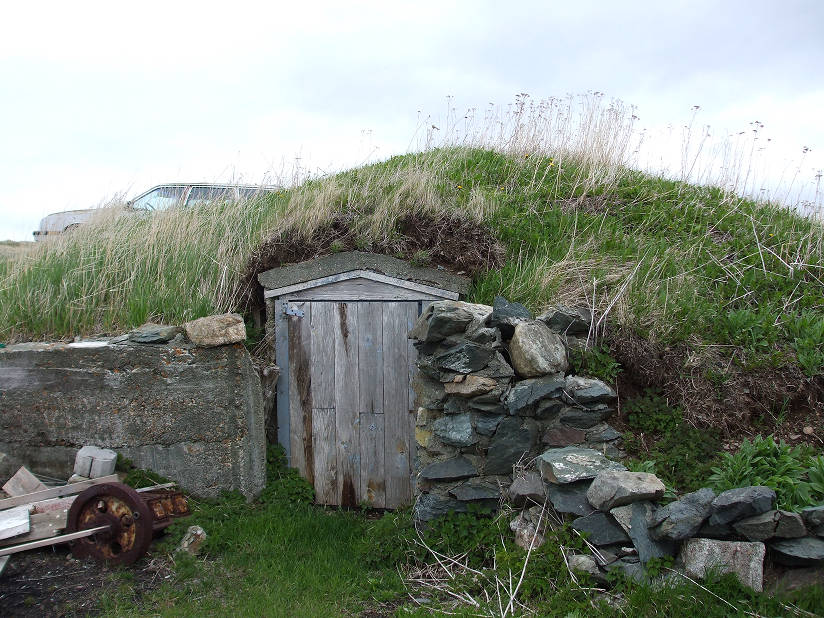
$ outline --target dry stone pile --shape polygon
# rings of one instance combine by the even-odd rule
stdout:
[[[600,581],[614,568],[636,579],[646,577],[645,566],[652,559],[677,558],[676,567],[689,576],[701,577],[708,572],[735,573],[743,584],[761,591],[764,555],[785,566],[824,566],[824,505],[797,514],[775,509],[776,494],[768,487],[745,487],[717,493],[705,487],[662,506],[665,487],[655,475],[629,471],[615,460],[622,458],[619,433],[607,424],[618,398],[612,388],[597,379],[568,375],[568,349],[582,345],[581,337],[588,334],[592,318],[587,310],[556,307],[534,319],[525,307],[496,297],[493,307],[452,301],[433,302],[422,315],[409,335],[418,350],[418,373],[414,386],[417,398],[416,519],[424,522],[453,511],[467,511],[470,504],[496,509],[504,499],[520,511],[510,524],[518,544],[525,548],[543,543],[547,519],[545,505],[570,520],[572,528],[584,534],[593,550],[592,556],[570,556],[570,564]]]

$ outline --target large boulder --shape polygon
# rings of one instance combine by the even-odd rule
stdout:
[[[484,474],[511,474],[513,465],[531,451],[538,441],[538,427],[532,419],[522,419],[515,417],[507,417],[499,423],[497,430],[491,440],[484,469]]]
[[[628,543],[630,539],[624,530],[609,513],[595,512],[590,515],[573,520],[572,525],[573,529],[587,534],[587,540],[594,545],[598,546],[611,545],[619,543]]]
[[[824,539],[811,536],[783,540],[771,542],[769,546],[774,561],[787,566],[812,566],[824,564]]]
[[[799,538],[806,535],[806,529],[800,515],[796,513],[780,510],[772,510],[758,515],[740,520],[734,523],[733,527],[737,532],[751,541],[763,541],[773,538]]]
[[[445,460],[432,463],[422,469],[420,474],[423,479],[434,481],[444,481],[459,480],[472,477],[477,476],[478,472],[476,468],[468,458],[461,456]]]
[[[489,326],[499,328],[503,337],[508,339],[512,336],[517,325],[524,321],[528,321],[532,319],[532,315],[528,309],[522,304],[508,301],[504,298],[500,296],[496,296],[493,301],[492,313],[488,321]]]
[[[446,444],[461,447],[469,446],[477,442],[478,438],[474,433],[472,427],[470,414],[468,412],[460,414],[448,415],[436,419],[432,424],[432,428],[435,434]]]
[[[188,322],[183,325],[186,335],[194,344],[200,347],[213,347],[246,341],[246,330],[242,316],[232,313],[220,315],[214,315],[201,318]]]
[[[751,486],[727,490],[718,495],[712,503],[712,512],[709,519],[709,524],[714,526],[733,523],[739,520],[766,512],[772,509],[777,496],[771,488],[763,486]]]
[[[561,338],[541,322],[521,322],[515,328],[509,347],[510,355],[514,369],[519,376],[525,378],[537,377],[550,374],[565,372],[569,367],[567,358],[566,349]]]
[[[597,509],[607,511],[617,507],[644,500],[657,500],[664,494],[665,486],[654,474],[621,470],[604,470],[595,477],[587,493],[588,501]]]
[[[685,495],[680,499],[656,510],[650,519],[650,533],[652,537],[659,540],[674,541],[681,541],[695,536],[711,512],[711,504],[717,495],[710,488],[703,488]]]
[[[766,549],[763,543],[757,542],[740,542],[722,541],[700,538],[693,538],[684,542],[679,555],[679,560],[683,565],[688,575],[695,578],[704,578],[708,572],[715,572],[721,574],[732,573],[737,576],[741,584],[749,587],[758,592],[762,592],[763,584],[763,561]]]
[[[609,460],[601,453],[592,449],[573,447],[566,447],[558,449],[549,449],[539,456],[537,464],[543,479],[551,483],[565,484],[587,479],[593,479],[601,472],[605,470],[626,470],[622,464]]]
[[[580,336],[588,334],[592,320],[592,315],[590,309],[580,307],[555,306],[557,307],[550,307],[543,313],[536,318],[545,323],[549,328],[558,333],[570,336]]]
[[[537,403],[543,400],[561,395],[566,384],[562,373],[536,378],[528,379],[515,383],[503,401],[510,415],[528,415],[533,414]]]

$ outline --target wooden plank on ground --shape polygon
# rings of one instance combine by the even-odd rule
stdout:
[[[29,504],[47,499],[68,496],[77,494],[92,486],[104,483],[118,483],[119,479],[117,474],[111,475],[47,489],[40,491],[0,500],[0,511],[23,504]]]
[[[360,500],[364,501],[374,508],[385,508],[385,475],[384,460],[385,456],[384,425],[385,414],[376,414],[361,412],[360,417],[360,449],[361,453],[360,468],[361,484],[359,494]]]
[[[29,508],[26,504],[0,512],[0,540],[19,536],[28,533],[30,529],[30,521]]]
[[[337,460],[335,414],[335,408],[315,408],[312,412],[312,443],[314,458],[314,484],[317,503],[321,504],[334,505],[338,504],[337,483]]]
[[[335,406],[337,462],[337,486],[338,504],[342,506],[357,506],[360,498],[358,492],[360,488],[359,405],[359,337],[358,333],[359,327],[357,303],[334,303],[337,316],[335,334]]]
[[[8,495],[13,497],[48,489],[42,482],[24,466],[21,466],[15,474],[4,484],[2,488]]]
[[[396,508],[408,504],[411,500],[409,431],[408,358],[408,309],[406,303],[388,302],[383,306],[383,331],[382,335],[384,368],[385,464],[386,485],[385,483],[385,508]]]
[[[34,513],[30,515],[30,528],[28,533],[12,538],[0,540],[0,547],[58,536],[66,527],[68,513],[68,509],[62,509],[41,513]]]
[[[382,302],[360,302],[356,304],[358,317],[358,351],[359,413],[364,414],[383,414],[383,360],[382,337]]]
[[[288,334],[288,398],[290,409],[290,464],[312,483],[312,437],[311,433],[312,421],[311,362],[311,315],[309,303],[296,303],[295,307],[305,313],[304,317],[290,316],[286,319]]]

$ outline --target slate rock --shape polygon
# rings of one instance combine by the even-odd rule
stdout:
[[[606,511],[621,506],[630,504],[634,502],[659,499],[664,494],[665,486],[654,474],[621,470],[605,470],[598,473],[591,484],[587,493],[588,501],[597,509]]]
[[[499,380],[507,380],[515,375],[514,370],[499,351],[495,350],[487,366],[473,374],[481,377],[487,377]]]
[[[467,412],[460,414],[455,414],[444,416],[435,420],[432,424],[433,432],[446,444],[462,447],[474,444],[478,441],[478,437],[474,433],[472,427],[470,414]]]
[[[811,536],[806,537],[774,541],[769,544],[772,556],[774,561],[786,566],[814,566],[824,564],[824,539]]]
[[[433,493],[422,493],[418,497],[413,508],[414,518],[419,521],[430,521],[437,518],[452,512],[466,512],[468,508],[467,503],[448,497]]]
[[[534,471],[526,471],[516,476],[509,488],[508,493],[511,501],[517,506],[523,506],[524,504],[533,503],[543,504],[546,497],[546,493],[543,481],[538,473]]]
[[[509,351],[515,373],[523,378],[537,377],[550,374],[565,372],[569,366],[565,347],[560,337],[541,322],[532,321],[520,323],[516,326],[509,345]]]
[[[560,426],[548,428],[542,437],[542,442],[549,447],[563,447],[573,445],[578,445],[584,442],[586,438],[585,432],[579,429]]]
[[[453,497],[464,502],[469,501],[484,501],[488,502],[490,506],[497,506],[501,493],[499,487],[490,483],[476,480],[472,480],[461,484],[454,488],[449,490],[449,494]]]
[[[489,326],[499,328],[504,338],[507,339],[511,338],[518,323],[527,320],[532,320],[532,314],[525,306],[519,303],[507,301],[504,297],[496,296],[493,301],[492,312],[488,322]]]
[[[481,435],[490,436],[494,434],[499,424],[505,417],[502,415],[474,414],[474,423],[476,432]]]
[[[596,403],[603,403],[610,404],[617,401],[617,393],[609,386],[600,380],[593,378],[587,378],[571,375],[566,377],[566,382],[564,391],[566,396],[569,397],[570,401],[578,404],[585,405]]]
[[[567,558],[569,568],[573,571],[587,576],[595,583],[601,586],[607,586],[608,580],[599,568],[595,559],[591,556],[580,554],[572,555]]]
[[[770,594],[791,592],[814,586],[821,586],[821,582],[824,582],[824,567],[804,567],[800,568],[792,568],[786,570],[775,578],[768,591]]]
[[[174,337],[183,332],[182,328],[178,326],[174,326],[162,325],[149,322],[128,333],[128,340],[136,343],[149,344],[155,344],[166,343],[172,340]]]
[[[246,329],[242,316],[233,313],[208,316],[187,322],[183,325],[186,335],[197,347],[213,347],[241,342],[246,340]]]
[[[573,520],[572,527],[580,532],[584,532],[588,533],[587,540],[594,545],[598,546],[609,545],[619,543],[628,543],[630,540],[623,528],[620,526],[610,514],[596,511],[590,515]]]
[[[558,449],[548,449],[538,457],[538,467],[543,479],[548,482],[560,484],[595,478],[599,473],[605,470],[626,470],[622,464],[609,460],[602,454],[592,449],[576,447],[566,447]]]
[[[592,315],[589,309],[581,307],[556,306],[550,308],[536,318],[547,324],[547,326],[556,332],[572,336],[588,335],[592,319]]]
[[[733,540],[738,539],[738,535],[731,524],[710,524],[709,519],[707,519],[698,531],[697,536],[720,540]]]
[[[420,370],[415,375],[412,383],[415,394],[415,403],[416,407],[436,410],[444,408],[445,391],[443,385]]]
[[[443,404],[443,413],[450,415],[455,415],[469,412],[470,408],[469,404],[465,399],[456,397],[448,397]]]
[[[559,513],[567,513],[585,517],[597,511],[588,501],[586,496],[591,480],[584,480],[582,481],[560,485],[554,484],[548,484],[545,486],[550,501],[554,509]]]
[[[746,542],[724,541],[700,538],[693,538],[684,542],[679,555],[679,561],[683,564],[688,576],[695,578],[704,578],[708,572],[717,572],[721,574],[732,573],[737,576],[741,584],[749,587],[758,592],[762,592],[763,584],[763,561],[766,550],[764,544],[759,542]]]
[[[533,412],[537,403],[546,398],[556,397],[561,394],[566,384],[563,374],[555,374],[538,378],[527,379],[516,383],[511,389],[504,400],[508,413],[512,415],[528,415]]]
[[[716,496],[715,492],[708,488],[703,488],[685,495],[680,499],[656,510],[650,519],[650,535],[656,539],[666,541],[681,541],[695,536],[711,513],[711,504]]]
[[[645,564],[652,558],[661,558],[667,556],[674,556],[676,552],[676,543],[669,541],[661,541],[651,538],[648,529],[649,518],[655,507],[649,502],[644,501],[614,508],[609,512],[629,536],[638,553],[641,563]]]
[[[464,376],[462,375],[444,384],[445,394],[469,398],[474,397],[488,393],[497,387],[497,381],[492,378],[488,378],[475,375],[470,375]]]
[[[597,410],[585,409],[566,407],[561,410],[559,417],[559,422],[566,426],[581,429],[588,429],[597,425],[611,414],[612,410],[608,408]]]
[[[486,347],[469,342],[463,342],[435,355],[435,363],[438,368],[452,371],[463,374],[471,373],[482,369],[488,364],[494,353],[494,351]]]
[[[777,495],[771,488],[763,486],[751,486],[724,491],[716,497],[712,504],[712,510],[709,520],[710,525],[729,524],[742,519],[763,513],[772,509]]]
[[[499,329],[482,327],[474,330],[465,335],[466,339],[474,343],[491,347],[501,347],[501,334]]]
[[[513,465],[533,449],[538,440],[538,432],[537,425],[529,419],[524,420],[514,417],[507,417],[499,423],[497,430],[491,440],[484,469],[485,474],[511,474]]]
[[[803,509],[801,515],[807,529],[813,534],[820,536],[824,536],[824,505],[811,507]]]
[[[478,475],[478,471],[471,461],[462,455],[446,460],[432,463],[425,467],[421,472],[421,477],[428,480],[441,481],[459,480],[476,476]]]
[[[734,523],[733,527],[737,532],[751,541],[763,541],[773,538],[798,538],[806,536],[806,528],[799,514],[781,510],[772,510],[758,515],[740,520]]]
[[[451,335],[464,332],[473,320],[474,316],[462,302],[445,300],[431,303],[424,311],[418,319],[409,334],[410,339],[425,343],[437,343]]]
[[[560,398],[549,398],[539,401],[534,407],[534,417],[541,419],[547,419],[558,416],[567,406]]]
[[[611,426],[607,424],[603,424],[594,427],[586,432],[586,440],[590,442],[610,442],[618,439],[622,437],[622,434],[620,433]]]

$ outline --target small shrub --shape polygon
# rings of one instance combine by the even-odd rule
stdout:
[[[799,511],[807,506],[812,506],[824,501],[824,488],[821,483],[824,479],[824,456],[813,457],[807,448],[799,447],[792,447],[782,441],[776,442],[772,436],[765,437],[757,436],[752,442],[745,440],[736,454],[723,453],[721,465],[712,468],[713,473],[709,480],[715,490],[719,492],[734,488],[752,486],[768,486],[776,492],[776,504],[778,508],[793,511]]]
[[[644,395],[630,400],[625,404],[629,425],[634,429],[649,433],[666,434],[673,432],[682,424],[683,420],[681,408],[670,408],[667,400],[659,393],[648,388]]]
[[[611,384],[615,382],[617,376],[622,370],[620,363],[612,357],[607,348],[601,346],[597,346],[587,350],[575,349],[570,351],[569,358],[570,363],[573,374],[595,377]]]
[[[260,496],[261,503],[283,502],[295,504],[311,504],[314,500],[314,489],[310,483],[300,475],[296,469],[287,467],[285,452],[281,445],[269,445],[267,452],[267,484]]]

